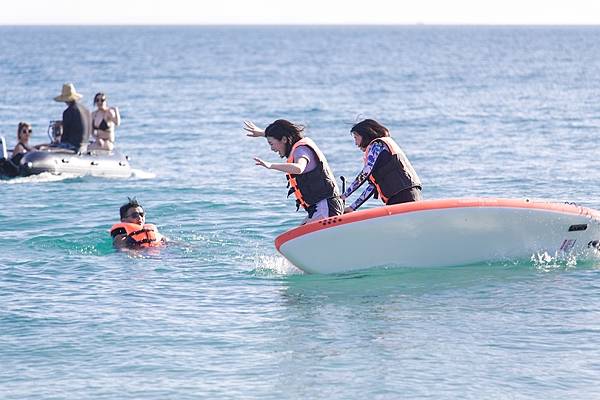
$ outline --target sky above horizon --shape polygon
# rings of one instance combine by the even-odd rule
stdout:
[[[600,0],[420,0],[398,1],[390,0],[308,0],[298,1],[274,0],[220,0],[216,1],[170,0],[104,0],[94,3],[77,0],[11,0],[3,3],[0,18],[0,25],[75,25],[196,24],[459,24],[590,25],[600,24]]]

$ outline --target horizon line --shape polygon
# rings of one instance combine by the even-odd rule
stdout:
[[[369,27],[419,27],[423,26],[436,27],[600,27],[600,23],[595,24],[589,23],[455,23],[451,22],[445,23],[426,23],[422,22],[408,23],[362,23],[358,22],[340,23],[333,22],[327,23],[310,23],[306,22],[294,23],[155,23],[151,22],[137,23],[46,23],[4,23],[0,22],[0,27],[291,27],[295,26],[314,27],[338,27],[353,26],[358,27],[362,26]]]

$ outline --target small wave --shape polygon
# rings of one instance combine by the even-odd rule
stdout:
[[[0,184],[13,184],[36,183],[53,182],[65,180],[79,177],[79,175],[69,174],[62,174],[58,175],[47,172],[42,173],[25,177],[18,177],[6,180],[0,180]]]
[[[152,179],[156,177],[156,174],[138,169],[132,169],[131,178],[139,179],[143,180],[144,179]]]

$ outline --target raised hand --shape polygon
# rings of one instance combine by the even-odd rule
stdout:
[[[265,137],[264,130],[257,127],[253,122],[248,120],[244,120],[244,125],[243,129],[248,132],[247,135],[249,137]]]
[[[272,169],[271,168],[272,163],[267,162],[259,158],[255,157],[253,159],[255,160],[255,164],[266,168],[268,169]]]

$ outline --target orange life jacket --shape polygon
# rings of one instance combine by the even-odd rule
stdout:
[[[333,174],[324,155],[312,139],[305,137],[294,144],[291,149],[287,161],[289,163],[294,163],[294,152],[297,147],[302,146],[307,146],[316,154],[317,160],[317,165],[314,170],[300,174],[287,174],[288,183],[288,187],[291,187],[288,196],[292,193],[295,195],[297,206],[301,206],[306,209],[324,199],[334,197],[339,195]]]
[[[155,247],[163,245],[162,236],[157,230],[156,226],[153,224],[147,224],[141,225],[132,223],[120,222],[112,226],[110,230],[111,236],[116,229],[124,228],[127,236],[128,244],[132,246],[147,247]]]
[[[376,142],[382,142],[386,147],[391,156],[389,160],[382,164],[377,162],[372,171],[368,179],[375,186],[378,195],[383,202],[387,204],[389,198],[403,190],[421,186],[420,180],[414,169],[403,151],[391,137],[383,137],[375,139],[369,143],[364,154],[364,162],[366,166],[369,151],[372,145]]]

